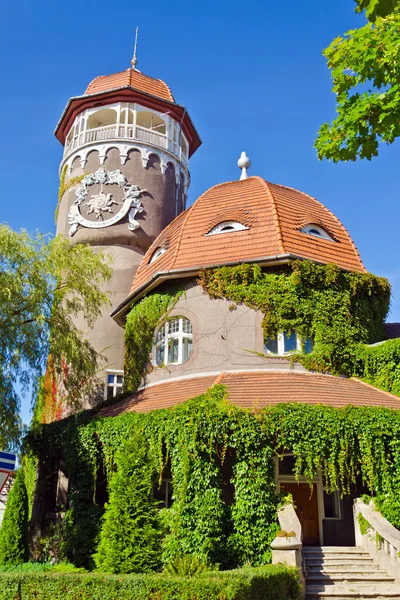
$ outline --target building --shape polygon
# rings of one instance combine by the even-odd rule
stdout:
[[[130,414],[149,414],[158,409],[168,409],[202,395],[219,385],[225,386],[227,402],[251,414],[284,406],[331,410],[351,418],[354,413],[341,411],[350,405],[363,416],[366,410],[400,409],[400,397],[350,376],[356,344],[373,345],[398,336],[398,324],[383,327],[389,299],[388,283],[368,273],[346,228],[328,208],[307,194],[248,173],[250,161],[243,152],[239,160],[240,180],[216,184],[187,208],[187,192],[190,181],[188,160],[202,142],[185,108],[177,103],[167,85],[138,71],[134,57],[131,68],[114,75],[98,77],[90,83],[84,95],[70,99],[55,132],[65,149],[60,169],[62,191],[56,231],[70,237],[73,243],[85,242],[105,249],[114,256],[114,275],[109,288],[114,293],[112,313],[105,312],[88,337],[95,349],[105,357],[101,377],[107,402],[84,419],[104,420]],[[327,477],[321,466],[327,456],[316,456],[311,477],[295,471],[301,451],[278,439],[272,444],[267,485],[259,493],[288,492],[292,495],[303,531],[304,545],[355,546],[353,503],[363,492],[381,493],[385,486],[368,476],[361,449],[362,427],[358,424],[356,458],[350,458],[345,476],[337,470]],[[71,492],[76,501],[83,475],[70,455],[65,456],[62,436],[55,451],[47,452],[47,464],[41,462],[33,521],[41,522],[58,511],[57,505],[68,506]],[[92,478],[86,504],[97,510],[98,520],[108,498],[107,477],[95,458],[96,473],[86,465],[85,477]],[[224,488],[220,495],[230,510],[238,498],[238,473],[233,477],[239,450],[235,446],[230,459],[218,467]],[[161,484],[156,493],[168,509],[174,483],[173,465],[167,464],[158,473]],[[157,310],[141,315],[141,305],[158,294],[161,299]],[[143,328],[143,342],[136,341],[136,363],[132,368],[131,341]],[[307,280],[313,293],[313,310],[307,308]],[[270,285],[270,293],[259,298],[257,285]],[[249,504],[249,532],[257,520]],[[385,451],[398,452],[389,435]],[[340,430],[334,431],[331,437],[340,448]],[[213,273],[223,273],[221,281],[206,279]],[[95,446],[99,454],[102,440],[98,429]],[[133,313],[139,319],[133,327],[129,322]],[[77,501],[73,509],[78,524],[79,513]],[[327,336],[330,350],[321,350]],[[339,323],[336,339],[332,321]],[[267,533],[262,543],[269,548]],[[374,423],[374,412],[367,413]],[[87,449],[81,449],[80,461]]]

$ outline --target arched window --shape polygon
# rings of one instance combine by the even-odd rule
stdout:
[[[137,126],[145,128],[161,134],[166,134],[166,125],[162,118],[154,112],[146,111],[139,111],[137,114]]]
[[[214,227],[209,231],[207,235],[211,235],[231,232],[245,230],[250,229],[240,222],[232,221],[225,221],[220,223]]]
[[[314,224],[309,224],[305,226],[299,231],[317,237],[332,241],[335,241],[323,228],[318,225]]]
[[[166,252],[166,248],[160,247],[159,246],[153,253],[150,259],[149,264],[153,263],[156,260]]]
[[[267,354],[283,356],[297,351],[299,352],[303,351],[306,355],[313,351],[314,345],[313,339],[308,337],[303,341],[294,330],[287,332],[282,332],[278,333],[276,338],[266,337],[264,344],[264,350]]]
[[[156,366],[161,367],[166,365],[181,364],[189,358],[192,352],[192,324],[186,317],[175,317],[168,320],[156,331],[153,350],[153,361]]]
[[[88,129],[93,129],[110,125],[116,124],[117,120],[117,114],[115,110],[111,109],[101,109],[91,114],[88,119]]]

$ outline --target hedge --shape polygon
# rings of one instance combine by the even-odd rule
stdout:
[[[298,596],[297,569],[288,569],[282,565],[269,565],[256,568],[245,568],[233,571],[209,572],[193,577],[174,577],[161,574],[155,575],[108,575],[97,573],[86,574],[16,573],[5,573],[0,575],[0,600],[36,600],[40,598],[55,600],[231,600],[296,600]]]

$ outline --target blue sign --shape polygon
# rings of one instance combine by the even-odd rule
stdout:
[[[14,471],[16,466],[16,461],[17,457],[16,454],[2,451],[0,451],[0,469],[8,471]]]

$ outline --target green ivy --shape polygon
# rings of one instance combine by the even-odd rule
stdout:
[[[355,357],[355,363],[354,374],[361,378],[368,383],[381,389],[400,396],[400,339],[393,339],[372,347],[364,346],[360,346],[357,350]]]
[[[66,178],[68,167],[68,165],[64,165],[61,173],[60,180],[57,205],[55,211],[55,222],[57,222],[58,214],[62,198],[65,192],[73,186],[81,182],[85,174],[71,178],[66,184]]]
[[[400,411],[378,408],[336,408],[322,405],[284,404],[254,412],[230,404],[225,385],[216,385],[203,395],[171,408],[144,413],[125,413],[117,417],[95,418],[92,411],[41,427],[30,434],[29,445],[32,451],[44,457],[63,457],[70,479],[70,506],[67,517],[63,560],[71,560],[78,566],[92,566],[91,556],[97,551],[103,558],[97,563],[108,570],[131,570],[135,559],[132,543],[134,524],[139,522],[137,543],[144,544],[146,539],[153,540],[162,532],[159,554],[152,554],[153,542],[149,543],[147,568],[153,568],[160,559],[164,565],[190,555],[228,569],[245,563],[262,564],[270,561],[270,543],[278,530],[276,514],[280,499],[275,494],[273,458],[286,450],[294,453],[296,474],[305,476],[310,484],[320,471],[327,490],[337,489],[338,482],[345,495],[360,477],[372,496],[387,499],[387,505],[400,495]],[[158,485],[168,464],[171,473],[174,502],[171,508],[154,513],[150,490],[150,478]],[[110,498],[102,520],[103,509],[95,500],[96,475],[103,464],[109,483]],[[224,500],[224,489],[228,483],[234,488],[233,502],[229,507]],[[234,459],[230,482],[226,481],[225,466],[229,457]],[[127,525],[114,532],[114,525],[123,519]],[[125,557],[118,554],[118,546],[126,548]],[[107,540],[111,551],[105,553]],[[143,516],[148,511],[148,522]]]
[[[362,535],[366,535],[368,532],[370,528],[370,524],[366,518],[360,513],[359,513],[357,517],[358,522],[360,530],[360,532]]]
[[[168,313],[174,306],[183,292],[180,288],[159,293],[155,293],[146,297],[134,306],[130,312],[127,318],[125,330],[125,355],[124,378],[124,389],[128,391],[136,391],[141,383],[143,377],[151,366],[150,359],[149,360],[155,330],[161,319],[166,317]]]
[[[242,264],[237,266],[205,270],[200,274],[199,283],[211,298],[225,298],[261,311],[264,316],[262,325],[265,337],[276,338],[278,332],[295,330],[303,340],[309,337],[314,339],[314,351],[309,355],[298,353],[291,359],[301,361],[306,368],[321,372],[352,374],[354,367],[354,354],[361,343],[370,344],[384,339],[384,319],[388,311],[390,296],[390,286],[387,280],[368,273],[342,272],[335,264],[322,265],[307,261],[295,261],[277,271],[264,271],[257,265]]]

